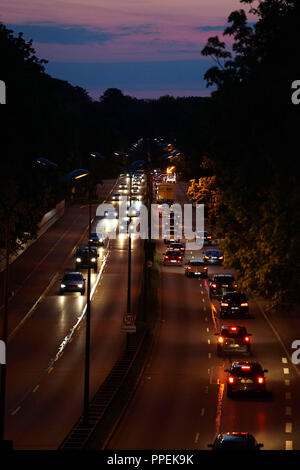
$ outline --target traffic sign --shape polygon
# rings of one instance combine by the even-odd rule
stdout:
[[[135,317],[137,317],[133,314],[128,313],[124,315],[123,316],[123,322],[121,327],[121,331],[123,332],[127,332],[134,333],[136,332]]]

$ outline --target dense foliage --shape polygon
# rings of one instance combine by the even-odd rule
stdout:
[[[245,10],[232,12],[228,20],[229,24],[224,33],[233,39],[232,53],[218,37],[210,38],[202,53],[215,58],[217,65],[206,72],[207,83],[217,85],[217,90],[213,94],[209,116],[209,134],[206,148],[212,161],[216,177],[215,184],[220,192],[222,208],[219,212],[219,224],[225,236],[224,249],[227,263],[240,271],[243,286],[249,290],[271,297],[274,304],[291,301],[299,294],[299,198],[297,165],[299,157],[299,109],[291,103],[291,84],[299,75],[300,70],[296,60],[300,19],[300,3],[295,0],[266,0],[258,2],[251,0],[239,0],[245,4],[250,4],[250,12],[256,15],[257,21],[254,26],[248,24]]]

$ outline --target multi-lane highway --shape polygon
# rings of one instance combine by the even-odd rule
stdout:
[[[6,438],[13,440],[15,449],[56,449],[81,414],[83,399],[85,316],[86,297],[76,293],[58,295],[62,275],[66,269],[74,269],[74,246],[87,244],[87,233],[88,213],[87,206],[71,208],[72,220],[66,221],[67,225],[60,238],[54,241],[57,227],[55,226],[24,253],[13,267],[15,279],[24,279],[10,303],[10,311],[14,311],[10,325],[10,337],[8,347],[7,405],[6,430]],[[124,348],[125,338],[121,330],[122,317],[126,310],[127,274],[127,237],[118,237],[114,240],[107,240],[103,248],[99,248],[99,267],[97,273],[92,272],[91,276],[93,297],[91,309],[91,396],[96,392]],[[137,240],[133,240],[132,245],[134,261],[132,268],[132,297],[133,313],[136,313],[142,269],[142,244]],[[23,266],[22,257],[31,257],[36,261],[27,267],[26,277],[17,272]],[[31,295],[23,307],[22,298],[27,299],[28,288]],[[22,313],[18,315],[17,305],[19,305]],[[97,226],[97,218],[93,223]],[[20,324],[22,318],[26,319]]]
[[[219,432],[248,432],[254,435],[258,442],[263,443],[265,449],[300,449],[300,441],[297,426],[300,416],[300,408],[297,398],[300,382],[299,370],[290,362],[286,347],[280,337],[280,324],[275,327],[256,301],[250,300],[251,319],[220,320],[218,314],[218,302],[209,298],[206,280],[184,277],[184,266],[161,266],[159,294],[160,300],[159,322],[154,346],[137,391],[121,422],[108,445],[108,449],[207,449],[207,444],[211,443]],[[247,360],[260,362],[264,368],[270,370],[266,374],[267,394],[262,397],[253,398],[248,395],[237,398],[228,398],[226,394],[226,384],[227,374],[224,370],[229,367],[232,360]],[[236,356],[224,359],[217,356],[216,346],[217,340],[215,333],[219,332],[221,324],[243,324],[252,335],[251,340],[253,349],[251,357]],[[181,184],[176,184],[176,200],[181,203],[187,202]],[[209,266],[208,273],[233,272],[220,266]],[[160,259],[165,249],[165,245],[160,241],[158,248]],[[186,252],[186,260],[199,254]]]

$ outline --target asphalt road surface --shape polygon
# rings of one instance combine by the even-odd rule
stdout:
[[[287,352],[280,338],[280,323],[274,328],[254,300],[249,300],[251,318],[246,320],[221,320],[222,324],[244,324],[253,335],[251,341],[253,348],[252,358],[237,356],[226,359],[218,358],[216,351],[216,340],[215,332],[219,332],[218,302],[209,300],[206,280],[184,277],[184,267],[160,266],[160,313],[155,344],[136,393],[107,448],[115,450],[128,449],[207,449],[207,444],[212,442],[218,432],[244,431],[253,434],[259,442],[264,443],[264,449],[300,449],[300,434],[299,429],[300,407],[298,398],[300,379],[299,370],[290,363]],[[267,396],[254,398],[248,396],[232,399],[226,397],[226,370],[232,360],[249,360],[258,361],[269,371],[266,375]],[[176,200],[181,203],[187,202],[181,184],[176,184]],[[215,272],[233,272],[229,269],[209,266],[209,275]],[[161,257],[166,248],[161,241],[158,248]],[[186,260],[194,253],[186,252]]]
[[[14,322],[10,322],[10,337],[7,354],[8,371],[7,382],[7,400],[6,439],[13,439],[15,449],[56,449],[82,412],[83,394],[85,329],[85,313],[86,297],[76,293],[58,295],[59,279],[66,268],[74,268],[73,247],[77,244],[86,244],[87,206],[72,209],[73,218],[58,244],[46,243],[51,253],[44,249],[40,252],[41,239],[24,253],[27,258],[31,252],[36,257],[43,258],[43,262],[36,267],[32,264],[33,274],[29,268],[25,285],[21,285],[14,300]],[[91,382],[90,386],[91,398],[97,390],[119,356],[125,345],[125,335],[121,331],[121,321],[126,309],[127,281],[127,236],[112,240],[99,250],[99,268],[97,273],[91,272],[93,298],[91,306]],[[138,295],[140,287],[143,257],[142,252],[142,243],[138,240],[133,240],[132,247],[132,295],[133,313],[136,313]],[[18,316],[17,301],[22,308],[22,295],[26,298],[28,285],[30,289],[31,302],[22,309],[22,315]],[[43,285],[35,286],[34,282],[40,275],[44,279]],[[32,310],[33,300],[39,298],[39,301]],[[32,309],[31,314],[26,316],[26,308]],[[59,262],[55,259],[59,247]],[[55,226],[50,234],[52,238],[55,233]],[[22,266],[22,255],[17,262]],[[25,320],[20,326],[20,321],[25,315]],[[76,236],[72,235],[76,230]]]

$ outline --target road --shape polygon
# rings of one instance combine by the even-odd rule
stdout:
[[[33,311],[19,327],[17,321],[8,345],[7,360],[8,364],[6,438],[13,440],[15,449],[56,449],[81,414],[83,397],[85,323],[83,315],[87,297],[74,294],[58,295],[59,279],[64,270],[74,266],[74,260],[72,256],[73,242],[72,232],[74,225],[70,224],[67,236],[61,238],[59,243],[60,265],[53,261],[57,253],[57,245],[50,248],[51,254],[47,251],[38,254],[45,257],[44,261],[27,280],[31,285],[31,299],[41,297]],[[99,250],[99,270],[97,274],[92,272],[92,287],[94,291],[91,310],[91,397],[96,392],[124,348],[125,336],[121,332],[121,319],[126,310],[127,276],[127,238],[118,237]],[[133,313],[136,313],[143,261],[142,244],[139,240],[134,240],[132,245],[134,260],[132,274],[132,293]],[[87,208],[77,208],[78,214],[74,217],[74,221],[80,221],[80,226],[76,228],[76,244],[78,244],[78,234],[84,235],[79,244],[86,244]],[[33,281],[37,273],[51,282],[40,294],[40,285],[36,290]],[[26,292],[27,285],[20,287],[18,294],[19,303]],[[38,242],[28,250],[39,250]],[[84,215],[85,223],[81,222]]]
[[[107,447],[112,450],[133,449],[178,449],[205,450],[218,432],[246,431],[254,435],[258,441],[263,443],[265,449],[300,449],[300,434],[296,427],[300,417],[300,407],[297,398],[300,382],[299,370],[290,363],[287,353],[277,332],[281,325],[277,323],[275,328],[266,319],[257,302],[250,299],[250,310],[252,318],[245,320],[239,320],[237,324],[244,324],[252,334],[253,356],[249,359],[258,361],[269,371],[266,375],[268,394],[263,398],[251,399],[247,397],[240,399],[231,399],[226,397],[226,376],[225,369],[230,365],[230,361],[221,359],[216,355],[216,333],[220,326],[216,311],[217,303],[210,301],[207,291],[207,282],[203,280],[186,278],[182,266],[167,267],[160,266],[160,312],[155,344],[136,393]],[[187,202],[180,184],[176,184],[176,200],[181,203]],[[209,275],[215,272],[225,272],[232,273],[232,270],[219,267],[209,267]],[[161,242],[157,248],[161,256],[165,248]],[[225,324],[235,324],[235,320],[225,320]],[[191,253],[186,253],[187,260]],[[241,360],[246,358],[236,357]]]

